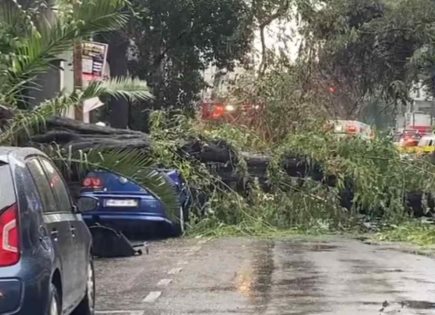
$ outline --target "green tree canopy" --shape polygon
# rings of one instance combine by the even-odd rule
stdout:
[[[303,22],[303,33],[306,38],[306,52],[309,52],[314,65],[316,82],[326,88],[333,85],[337,91],[331,98],[336,115],[346,118],[357,118],[364,110],[368,96],[378,95],[394,105],[399,101],[406,101],[410,86],[428,66],[428,61],[434,59],[427,55],[432,49],[435,32],[435,2],[430,0],[329,0],[302,7],[300,12]]]
[[[252,12],[247,2],[243,0],[133,0],[131,4],[129,25],[119,32],[102,34],[98,39],[109,43],[109,59],[112,76],[134,75],[147,81],[155,97],[153,102],[140,103],[131,107],[130,127],[139,129],[144,127],[145,114],[142,110],[152,107],[166,108],[173,107],[189,108],[198,99],[199,93],[206,85],[203,76],[203,70],[214,64],[217,68],[232,70],[238,62],[243,63],[250,49],[253,37],[252,22]],[[126,127],[128,119],[128,107],[114,104],[111,119],[112,126]]]
[[[201,71],[205,69],[212,64],[220,68],[225,68],[232,70],[237,61],[243,61],[250,47],[252,33],[250,27],[250,9],[244,0],[189,0],[185,1],[171,0],[134,0],[134,6],[135,16],[128,31],[131,39],[136,45],[136,60],[131,62],[130,70],[132,74],[146,80],[153,89],[157,106],[189,106],[204,85]]]

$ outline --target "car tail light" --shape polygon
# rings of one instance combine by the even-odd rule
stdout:
[[[217,105],[214,109],[212,113],[212,118],[214,119],[218,119],[224,116],[225,114],[225,107],[222,105]]]
[[[102,189],[103,187],[103,181],[98,177],[86,177],[83,181],[82,185],[84,188],[93,189]]]
[[[353,125],[349,125],[348,127],[347,125],[346,131],[349,133],[353,134],[357,133],[358,129],[357,127]]]
[[[18,215],[18,210],[16,204],[4,210],[0,215],[0,267],[10,266],[15,264],[19,261],[20,257],[19,246],[19,233],[17,217]]]

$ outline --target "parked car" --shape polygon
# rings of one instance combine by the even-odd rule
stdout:
[[[62,176],[46,155],[36,149],[0,147],[0,314],[13,315],[94,315],[95,288],[93,263],[91,253],[91,235],[81,216],[74,207]]]
[[[345,137],[358,137],[362,139],[371,140],[375,139],[375,132],[371,126],[367,124],[358,121],[346,120],[332,120],[327,123],[327,128],[334,132],[335,135],[340,138]]]
[[[435,135],[431,134],[432,135],[424,135],[420,140],[418,144],[418,149],[417,154],[420,155],[424,155],[433,154],[431,153],[435,152]]]
[[[94,171],[89,173],[83,181],[80,196],[83,198],[93,198],[98,201],[94,210],[83,213],[83,218],[90,227],[97,224],[110,227],[122,232],[133,238],[137,236],[149,235],[154,236],[180,236],[184,231],[185,224],[189,218],[189,194],[185,183],[179,171],[175,170],[166,170],[160,169],[161,174],[166,177],[167,183],[173,186],[174,190],[178,197],[180,207],[175,215],[170,214],[163,203],[158,196],[146,188],[135,182],[112,172],[106,171]]]
[[[419,140],[420,142],[422,136],[418,130],[413,130],[409,129],[411,130],[405,130],[402,132],[395,135],[393,139],[393,142],[401,153],[406,154],[413,154],[417,152],[419,148],[418,149]]]

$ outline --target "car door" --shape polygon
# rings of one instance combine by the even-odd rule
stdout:
[[[80,215],[74,211],[69,191],[62,176],[52,162],[44,158],[40,158],[40,161],[49,181],[52,190],[55,196],[59,208],[62,212],[68,224],[72,241],[72,247],[70,250],[70,260],[73,264],[73,278],[69,280],[73,283],[74,298],[76,302],[81,299],[86,288],[87,278],[87,270],[89,247],[89,241],[85,238],[89,233],[85,224],[81,219]]]
[[[52,241],[52,245],[59,260],[61,265],[62,289],[63,306],[67,307],[71,305],[75,302],[74,291],[74,281],[75,276],[74,271],[74,260],[73,243],[68,218],[64,217],[67,215],[62,208],[59,208],[57,198],[51,188],[54,182],[49,182],[44,170],[38,158],[34,157],[26,161],[27,166],[32,176],[44,205],[47,205],[43,212],[43,217]]]

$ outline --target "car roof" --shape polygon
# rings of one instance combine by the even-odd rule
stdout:
[[[11,157],[18,160],[23,161],[28,157],[34,155],[47,156],[42,152],[34,148],[28,147],[16,147],[0,146],[0,161],[8,163],[9,162]]]
[[[425,135],[422,137],[422,141],[424,138],[424,140],[429,139],[435,139],[435,135],[431,134],[432,135]]]

